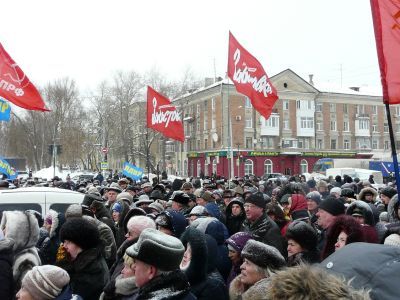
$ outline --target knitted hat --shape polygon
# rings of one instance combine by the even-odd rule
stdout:
[[[248,240],[253,239],[253,236],[250,234],[252,233],[244,232],[238,232],[234,234],[224,242],[232,247],[233,249],[238,252],[241,253],[241,252],[245,246]]]
[[[145,263],[156,267],[162,271],[172,271],[178,269],[183,257],[185,249],[181,241],[174,237],[165,234],[155,229],[149,228],[143,230],[137,242],[133,245],[127,248],[126,254]]]
[[[265,208],[266,202],[265,204],[264,196],[263,198],[262,193],[254,193],[256,194],[252,194],[244,200],[244,203],[250,203],[255,205],[261,208]]]
[[[355,198],[355,194],[353,189],[351,188],[343,188],[341,191],[341,195],[342,197]]]
[[[123,209],[121,204],[119,202],[115,202],[112,207],[112,209],[113,213],[115,211],[119,213],[121,213]]]
[[[282,268],[286,266],[286,262],[284,258],[276,248],[255,240],[248,240],[245,246],[242,251],[241,256],[249,260],[255,264],[260,267],[265,268],[269,267],[273,270],[277,270]]]
[[[21,286],[28,291],[31,296],[35,299],[39,299],[48,300],[57,298],[60,294],[64,287],[69,283],[70,279],[68,273],[64,270],[56,266],[52,265],[45,265],[41,266],[35,266],[29,271],[26,274],[22,280]]]
[[[397,190],[391,187],[386,187],[380,190],[381,195],[382,194],[390,198],[391,198],[395,195],[397,194]]]
[[[341,195],[341,188],[339,187],[334,187],[330,190],[330,194],[336,193],[340,195]]]
[[[388,212],[384,211],[386,212],[381,212],[379,216],[379,221],[382,222],[389,222],[389,217]]]
[[[320,203],[319,208],[333,215],[333,216],[337,216],[345,213],[345,207],[343,202],[335,197],[330,195],[324,200]]]
[[[84,250],[86,249],[93,248],[97,247],[100,243],[99,231],[98,231],[97,227],[86,220],[81,218],[73,218],[66,221],[63,225],[60,230],[60,239],[63,243],[66,240],[71,241]]]
[[[316,232],[312,226],[305,222],[299,220],[291,222],[288,227],[286,233],[286,240],[292,239],[298,243],[305,250],[312,250],[316,248],[318,241],[318,237]]]
[[[311,192],[306,195],[306,199],[308,200],[312,200],[313,201],[319,205],[321,202],[321,196],[319,192],[315,191]]]
[[[400,247],[400,235],[395,233],[393,233],[386,237],[384,241],[384,245],[387,245]]]

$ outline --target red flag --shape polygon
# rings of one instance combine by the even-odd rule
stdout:
[[[231,33],[229,33],[228,69],[228,76],[234,83],[237,91],[245,95],[250,99],[253,106],[261,115],[268,119],[271,113],[274,104],[278,98],[277,91],[272,85],[267,75],[259,61],[246,50],[239,43]]]
[[[1,44],[0,45],[0,96],[20,107],[30,110],[50,111],[45,108],[45,104],[41,96],[35,87],[30,81],[29,79],[15,61],[10,57]]]
[[[384,103],[393,104],[400,104],[400,22],[400,5],[399,1],[387,0],[370,0],[371,5],[374,27],[377,51],[380,69]]]
[[[147,96],[147,127],[155,130],[161,132],[165,136],[179,141],[184,142],[184,131],[182,122],[179,114],[175,106],[171,104],[171,101],[154,90],[148,85]]]

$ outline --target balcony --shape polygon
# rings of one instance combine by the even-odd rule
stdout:
[[[260,118],[260,124],[261,122],[260,131],[260,135],[263,136],[279,136],[279,124],[280,118],[278,114],[272,113],[269,119],[267,120],[263,117]]]

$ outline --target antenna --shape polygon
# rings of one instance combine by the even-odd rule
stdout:
[[[214,75],[214,84],[216,81],[216,76],[217,78],[216,73],[216,60],[214,56],[213,61]]]

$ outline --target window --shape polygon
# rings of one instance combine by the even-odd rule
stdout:
[[[336,139],[331,139],[331,149],[334,150],[337,148],[337,143]]]
[[[336,112],[336,104],[332,103],[330,103],[330,112]]]
[[[262,137],[261,138],[262,148],[274,148],[274,138],[272,137],[268,137],[264,136]]]
[[[343,104],[343,113],[348,113],[348,105],[347,104]]]
[[[373,139],[372,142],[372,149],[378,149],[379,147],[378,146],[379,144],[377,139]]]
[[[377,105],[373,105],[375,106],[372,106],[372,114],[376,115],[378,110],[378,106]]]
[[[200,104],[197,104],[196,107],[196,115],[199,116],[200,116]]]
[[[264,163],[264,175],[273,173],[273,163],[270,159],[266,159]]]
[[[271,115],[267,121],[266,119],[265,125],[266,123],[266,127],[279,127],[278,120],[279,122],[279,116]]]
[[[251,114],[248,114],[244,117],[246,118],[245,123],[245,127],[247,128],[251,128],[253,127],[252,116]]]
[[[296,102],[296,107],[297,109],[301,109],[301,102],[302,101],[298,100]]]
[[[215,114],[213,114],[212,117],[212,129],[215,129],[216,127],[216,121]]]
[[[321,139],[317,139],[317,149],[322,149],[323,147],[323,140]]]
[[[184,162],[184,164],[183,169],[184,167],[183,172],[183,174],[186,178],[188,175],[188,163],[186,159]]]
[[[389,131],[388,123],[384,123],[384,133],[388,133]]]
[[[301,117],[300,122],[300,127],[303,129],[313,129],[314,127],[314,118],[312,117]]]
[[[246,148],[248,149],[252,149],[252,138],[250,137],[246,137]]]
[[[308,173],[308,162],[304,159],[302,159],[300,163],[300,172],[301,174]]]
[[[344,139],[343,144],[343,148],[346,150],[350,149],[350,140],[348,139]]]
[[[359,122],[359,129],[362,130],[369,130],[369,120],[367,119],[360,119]]]
[[[298,141],[298,148],[303,148],[303,141],[304,140],[300,139]]]
[[[284,120],[283,123],[283,129],[287,130],[290,129],[289,124],[289,120]]]
[[[212,172],[213,174],[217,174],[217,160],[215,157],[212,162]]]
[[[199,177],[202,172],[201,167],[201,163],[199,159],[197,162],[197,176]]]
[[[204,142],[204,149],[207,150],[208,148],[208,139],[205,139]]]
[[[215,111],[215,98],[211,98],[211,103],[212,111]]]
[[[363,105],[356,105],[356,113],[359,114],[364,114],[365,112],[365,106]]]
[[[252,108],[252,105],[250,99],[247,97],[245,97],[245,108]]]
[[[396,105],[395,108],[395,114],[396,116],[400,116],[400,106],[398,105]]]
[[[322,126],[322,122],[316,122],[316,127],[317,131],[322,131],[323,130]]]
[[[289,101],[287,100],[283,100],[283,110],[289,110]]]
[[[207,158],[209,158],[208,156],[204,161],[204,175],[206,176],[210,175],[208,173],[208,165]]]
[[[336,125],[336,120],[332,120],[334,121],[330,121],[330,130],[332,131],[336,131],[337,130]]]
[[[322,106],[323,108],[322,103],[317,103],[315,104],[316,106],[316,112],[322,112]]]
[[[343,126],[343,131],[348,132],[349,130],[349,122],[348,121],[344,121]]]
[[[372,126],[372,130],[373,132],[377,132],[378,131],[378,127],[377,124],[373,124]]]
[[[244,169],[245,175],[250,175],[254,174],[253,169],[253,161],[249,159],[248,158],[245,162],[244,166],[245,170]]]
[[[389,142],[390,141],[386,140],[384,142],[384,150],[388,150],[389,148]]]

